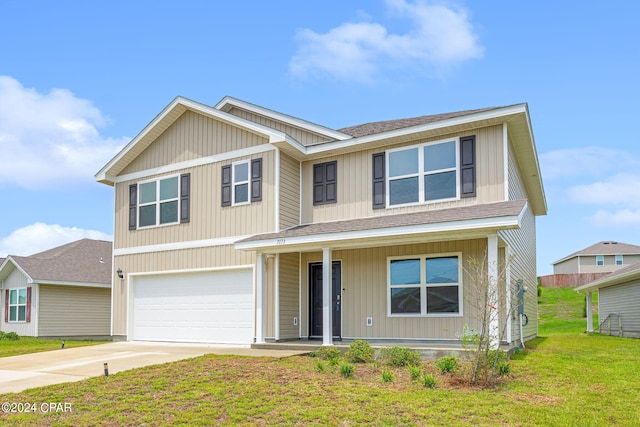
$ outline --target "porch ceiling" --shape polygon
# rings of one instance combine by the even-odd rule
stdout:
[[[455,240],[485,237],[500,230],[519,228],[527,205],[526,200],[517,200],[404,214],[388,215],[359,219],[318,223],[296,226],[280,232],[261,234],[235,242],[235,249],[274,253],[282,253],[296,251],[312,251],[327,247],[334,249],[361,248],[367,247],[417,243],[432,241]]]

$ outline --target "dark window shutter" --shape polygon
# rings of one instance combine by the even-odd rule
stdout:
[[[385,208],[386,202],[386,191],[385,178],[385,152],[381,153],[372,154],[372,159],[373,163],[372,168],[372,197],[373,209],[381,209]]]
[[[227,206],[231,206],[231,191],[232,187],[231,178],[231,165],[227,165],[222,167],[222,191],[221,204],[223,207]]]
[[[262,195],[261,191],[262,185],[262,159],[253,159],[251,162],[251,202],[256,202],[262,200]]]
[[[129,187],[129,230],[135,230],[137,227],[137,184],[131,184]]]
[[[321,204],[324,200],[324,175],[325,171],[324,164],[314,164],[313,181],[313,205]]]
[[[27,292],[26,299],[26,321],[28,324],[31,320],[31,309],[32,291],[32,287],[27,287],[26,292]]]
[[[325,203],[337,203],[337,162],[333,161],[325,164]]]
[[[461,197],[463,198],[476,196],[476,176],[475,135],[468,136],[460,138],[460,171],[461,193]]]
[[[4,306],[5,312],[4,319],[5,323],[9,321],[9,300],[10,298],[9,293],[10,293],[9,289],[6,289],[5,294],[5,302]]]
[[[190,173],[180,175],[180,223],[186,223],[190,221]]]

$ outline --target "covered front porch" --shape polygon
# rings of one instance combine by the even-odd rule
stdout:
[[[505,259],[508,249],[498,235],[499,230],[517,228],[524,204],[519,201],[494,204],[488,212],[477,207],[446,209],[438,211],[298,226],[281,232],[256,236],[236,243],[236,249],[256,251],[256,297],[255,346],[299,346],[310,351],[319,346],[347,346],[353,339],[364,339],[376,345],[406,345],[424,354],[463,353],[461,338],[465,326],[477,327],[477,310],[472,301],[475,295],[468,270],[470,259],[485,260],[491,286],[498,287],[498,264]],[[494,317],[488,327],[497,347],[502,341],[508,348],[513,342],[511,322],[503,312],[501,319]],[[494,293],[501,297],[491,304],[502,313],[510,304],[509,288],[505,287]]]

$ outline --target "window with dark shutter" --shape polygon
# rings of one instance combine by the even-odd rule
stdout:
[[[135,230],[137,227],[137,184],[131,184],[129,187],[129,230]]]
[[[221,200],[221,204],[223,207],[227,206],[231,206],[231,191],[232,187],[231,176],[231,165],[227,165],[222,167],[222,177]]]
[[[256,202],[262,200],[262,195],[261,191],[262,185],[262,159],[253,159],[251,162],[251,202]]]
[[[475,135],[462,137],[460,139],[460,178],[461,186],[460,197],[464,198],[476,196],[476,177],[475,154]]]
[[[333,203],[337,203],[337,161],[333,161],[331,162],[323,163],[314,165],[313,170],[313,204],[317,205]]]
[[[372,154],[372,199],[373,209],[384,209],[386,204],[385,195],[385,187],[386,189],[385,180],[385,152],[381,153]]]
[[[180,223],[186,223],[190,221],[190,173],[180,175]]]

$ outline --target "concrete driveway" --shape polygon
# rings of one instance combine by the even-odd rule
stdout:
[[[64,349],[18,356],[0,358],[0,393],[18,392],[30,388],[66,382],[78,381],[88,377],[104,375],[104,362],[108,363],[109,374],[150,365],[167,363],[212,353],[227,355],[285,357],[302,353],[299,351],[250,349],[245,347],[203,344],[162,343],[154,342],[116,342],[99,345]]]

